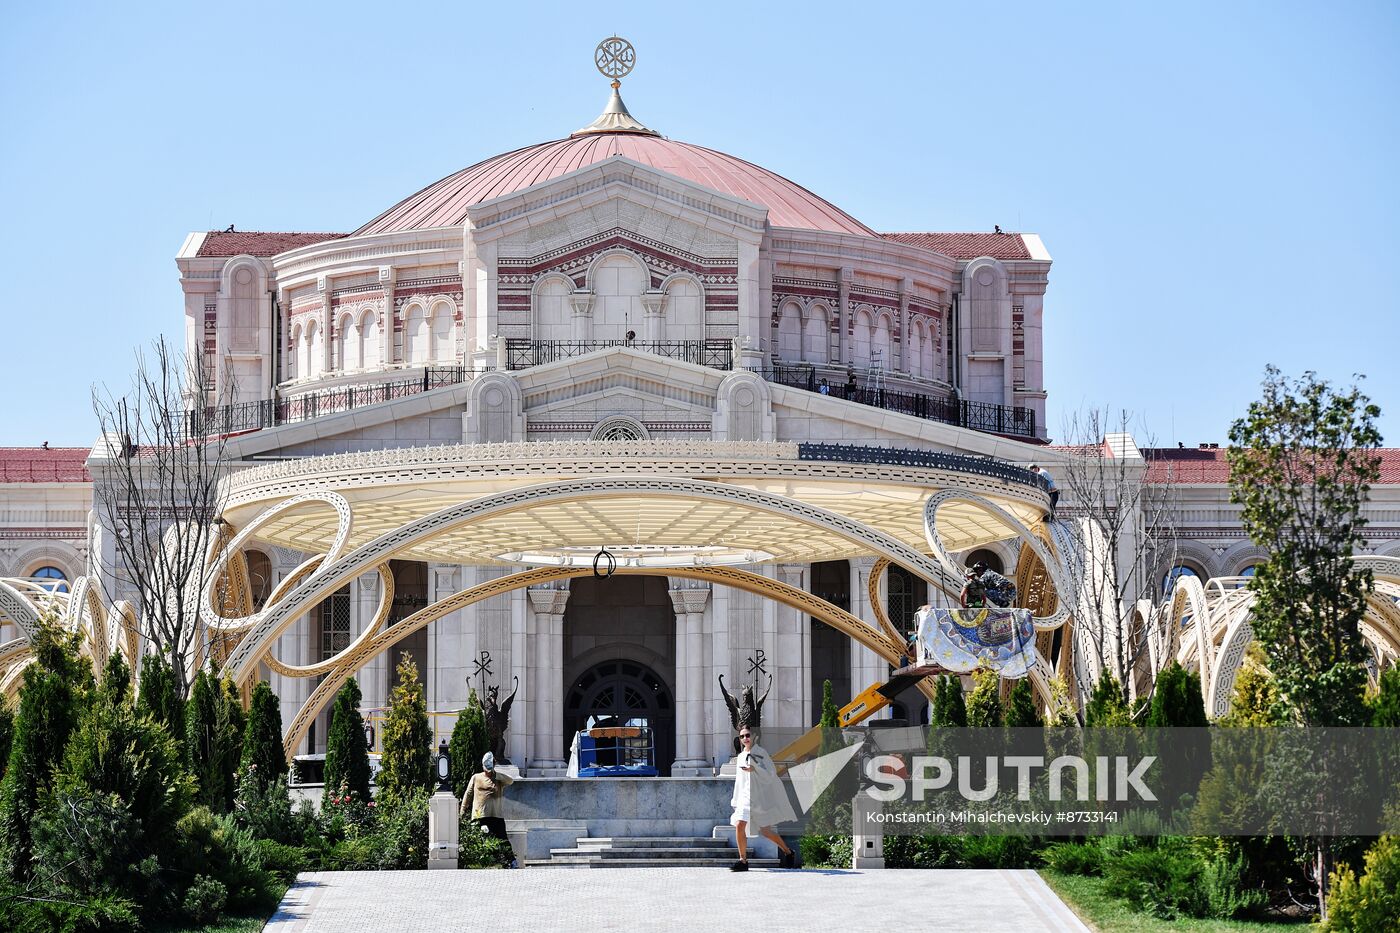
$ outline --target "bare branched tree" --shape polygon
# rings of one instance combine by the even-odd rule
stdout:
[[[1059,465],[1063,500],[1058,516],[1072,523],[1080,539],[1083,564],[1082,589],[1076,600],[1076,632],[1090,644],[1100,664],[1135,697],[1149,696],[1157,672],[1148,663],[1147,620],[1136,611],[1139,599],[1160,600],[1159,569],[1174,565],[1177,542],[1173,488],[1170,478],[1149,482],[1149,465],[1130,430],[1134,418],[1127,412],[1093,408],[1071,415],[1065,426],[1066,457]],[[1150,436],[1142,432],[1150,448]]]
[[[192,354],[178,352],[162,336],[148,353],[138,349],[131,389],[120,397],[103,387],[93,387],[93,404],[102,434],[93,476],[95,505],[102,534],[111,540],[100,542],[100,551],[111,564],[101,568],[102,586],[109,603],[131,598],[136,605],[140,631],[149,651],[163,655],[172,667],[182,697],[188,692],[190,672],[199,666],[204,648],[197,600],[210,579],[208,558],[222,506],[220,479],[225,458],[225,438],[213,430],[219,406],[233,400],[211,398],[211,375]]]

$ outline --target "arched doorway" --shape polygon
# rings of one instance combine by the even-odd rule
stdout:
[[[631,660],[618,659],[604,661],[584,671],[571,685],[565,700],[564,717],[567,745],[576,731],[603,726],[641,726],[650,730],[655,744],[654,765],[662,775],[668,773],[675,756],[675,719],[673,699],[664,681],[647,666]],[[602,765],[618,764],[600,755],[598,763]]]

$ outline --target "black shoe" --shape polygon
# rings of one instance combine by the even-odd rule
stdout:
[[[791,850],[786,852],[780,852],[779,863],[779,867],[785,869],[791,869],[796,867],[795,853]]]
[[[749,868],[747,860],[740,859],[736,861],[730,868],[730,872],[746,872]]]

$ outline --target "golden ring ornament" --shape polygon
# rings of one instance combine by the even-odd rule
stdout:
[[[599,43],[595,51],[595,65],[601,74],[616,81],[630,73],[636,65],[636,54],[632,44],[627,40],[613,35]]]

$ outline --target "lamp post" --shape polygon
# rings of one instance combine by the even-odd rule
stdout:
[[[450,775],[450,758],[447,740],[440,740],[436,761],[436,771],[439,783],[439,791],[451,792]]]

